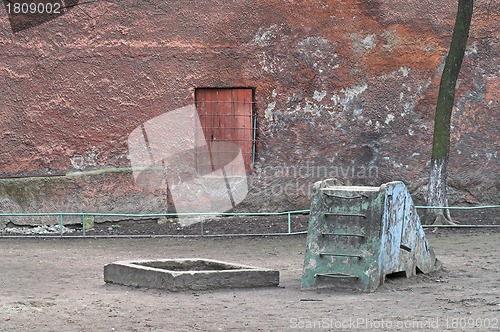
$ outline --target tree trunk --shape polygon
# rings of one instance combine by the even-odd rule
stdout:
[[[428,187],[427,202],[428,206],[433,206],[448,207],[448,202],[447,170],[450,148],[450,133],[451,117],[454,104],[456,84],[465,52],[473,10],[473,0],[459,0],[457,13],[450,47],[441,78],[435,115],[433,142],[430,174]],[[448,209],[428,209],[426,213],[425,224],[431,224],[435,223],[438,217],[443,217],[445,222],[451,222],[451,218]]]

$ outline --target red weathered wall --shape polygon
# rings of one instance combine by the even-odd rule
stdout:
[[[457,1],[444,2],[395,0],[365,1],[300,1],[268,0],[264,1],[240,1],[100,2],[82,5],[55,19],[13,34],[6,14],[0,12],[0,172],[3,176],[57,173],[130,165],[127,155],[127,138],[132,130],[153,117],[192,103],[195,87],[254,87],[258,120],[257,156],[250,195],[241,207],[250,210],[276,210],[308,207],[307,187],[321,176],[310,175],[322,167],[351,183],[373,185],[393,180],[404,180],[420,199],[427,175],[432,141],[433,116],[440,75],[451,36]],[[499,202],[500,168],[498,153],[500,138],[498,55],[499,5],[494,1],[477,1],[468,48],[459,81],[454,115],[450,175],[453,202]],[[1,206],[3,210],[68,210],[161,211],[164,200],[151,201],[155,191],[144,192],[134,186],[131,176],[109,174],[80,181],[76,189],[42,192],[3,186]],[[300,177],[279,175],[284,168],[303,165],[306,169]],[[376,167],[377,172],[363,175],[363,168]],[[103,199],[111,189],[116,197]],[[10,179],[9,186],[17,187]]]

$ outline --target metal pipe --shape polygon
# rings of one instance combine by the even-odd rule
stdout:
[[[21,239],[25,238],[32,239],[45,239],[49,238],[56,239],[90,239],[113,238],[191,238],[224,237],[248,237],[277,236],[281,236],[302,235],[307,234],[307,231],[300,231],[302,232],[286,233],[264,233],[242,234],[206,234],[202,236],[197,234],[189,235],[170,235],[166,234],[158,235],[96,235],[89,236],[77,235],[72,236],[70,235],[65,235],[61,236],[57,235],[10,235],[0,236],[0,238],[4,238]]]
[[[86,212],[85,215],[90,216],[126,217],[145,217],[192,216],[262,216],[283,215],[296,214],[301,214],[310,213],[310,210],[291,210],[293,211],[277,212],[258,212],[238,213],[208,212],[186,213],[173,213],[151,214],[127,213],[92,213]],[[0,213],[0,217],[18,217],[41,216],[81,216],[82,212],[58,212],[56,213]],[[466,210],[485,209],[500,208],[500,205],[493,205],[491,206],[459,207],[448,207],[426,206],[416,206],[417,209],[445,209]]]
[[[489,209],[500,208],[500,205],[492,205],[488,206],[479,206],[463,207],[457,206],[459,207],[452,207],[432,206],[415,206],[416,209],[440,209],[459,210],[466,210],[485,209]]]
[[[311,210],[292,210],[294,211],[276,212],[260,212],[238,213],[207,212],[179,213],[142,214],[136,213],[99,213],[85,212],[85,216],[96,216],[119,217],[162,217],[173,216],[171,217],[180,216],[269,216],[276,215],[299,214],[309,213]],[[56,213],[1,213],[0,217],[18,217],[41,216],[81,216],[83,212],[58,212]]]
[[[19,179],[23,179],[42,178],[60,177],[64,177],[66,175],[62,173],[54,173],[54,174],[34,175],[5,175],[0,177],[0,180]]]
[[[423,228],[496,228],[500,227],[500,225],[422,225]]]

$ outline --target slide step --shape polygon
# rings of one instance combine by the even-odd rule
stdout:
[[[340,273],[319,273],[314,275],[317,277],[321,277],[336,278],[354,278],[358,279],[359,277],[355,275],[346,274]]]
[[[326,214],[325,212],[325,216],[346,216],[359,217],[366,218],[366,215],[362,214],[347,214],[335,213],[331,213],[327,212]]]
[[[348,254],[342,254],[334,253],[322,252],[318,254],[321,256],[330,256],[347,257],[354,257],[360,259],[361,259],[364,257],[360,255]]]

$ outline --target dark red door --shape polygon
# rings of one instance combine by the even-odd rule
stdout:
[[[217,165],[217,163],[229,163],[234,156],[234,151],[221,151],[221,149],[215,149],[215,142],[230,142],[236,144],[240,148],[245,166],[246,172],[250,173],[252,169],[254,136],[253,129],[253,93],[252,89],[246,88],[226,88],[222,89],[206,88],[200,88],[195,91],[196,108],[198,113],[206,142],[212,157],[211,170],[219,168],[224,165]],[[205,162],[200,162],[203,158],[197,159],[197,170],[202,173],[208,173],[210,166]],[[218,154],[217,158],[213,158],[214,153]],[[218,144],[219,147],[224,145]]]

